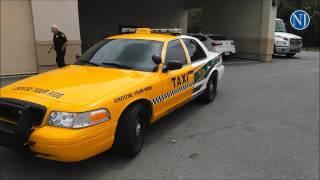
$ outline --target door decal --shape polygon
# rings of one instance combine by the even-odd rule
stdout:
[[[188,82],[190,83],[187,83],[183,85],[178,87],[178,88],[161,95],[157,97],[152,99],[151,102],[154,105],[159,103],[179,93],[191,87],[193,87],[193,82]]]

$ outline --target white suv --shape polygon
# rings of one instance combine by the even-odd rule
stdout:
[[[234,40],[231,40],[227,38],[224,36],[216,34],[205,34],[199,33],[195,34],[188,34],[198,39],[206,46],[209,51],[216,52],[222,55],[225,60],[236,53],[235,43]]]
[[[299,36],[289,33],[286,32],[285,24],[284,24],[283,20],[279,19],[276,19],[276,23],[274,37],[274,54],[283,54],[287,56],[288,57],[293,57],[295,54],[300,52],[302,47],[302,38]]]

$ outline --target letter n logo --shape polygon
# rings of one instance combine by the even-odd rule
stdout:
[[[294,12],[293,12],[290,18],[290,23],[293,28],[297,30],[303,30],[307,28],[309,26],[310,22],[310,17],[307,12],[306,12],[302,10],[298,10]]]

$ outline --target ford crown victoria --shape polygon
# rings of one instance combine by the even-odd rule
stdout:
[[[177,29],[170,30],[141,28],[130,33],[108,37],[95,45],[78,58],[76,63],[63,68],[47,72],[16,82],[1,89],[0,110],[0,124],[1,144],[10,148],[20,150],[28,150],[37,157],[66,162],[73,162],[86,159],[112,148],[127,156],[136,156],[142,148],[146,130],[148,126],[182,105],[197,97],[207,103],[212,102],[216,95],[218,80],[223,76],[224,70],[221,58],[218,54],[208,51],[198,39],[176,33]]]

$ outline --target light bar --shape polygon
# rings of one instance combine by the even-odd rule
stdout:
[[[121,28],[121,33],[135,33],[136,32],[136,28]]]
[[[160,33],[164,33],[179,34],[183,34],[183,29],[175,28],[171,29],[151,29],[152,32]]]
[[[168,29],[158,29],[142,28],[122,28],[121,31],[123,33],[137,33],[141,34],[156,33],[161,33],[172,34],[176,34],[178,35],[183,34],[183,29],[176,28]]]

